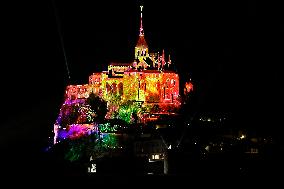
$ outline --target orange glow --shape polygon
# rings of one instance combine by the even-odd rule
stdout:
[[[141,10],[141,19],[140,32],[138,40],[134,50],[134,59],[132,62],[122,63],[111,62],[106,71],[94,73],[88,77],[89,82],[88,84],[78,85],[71,85],[67,86],[65,94],[65,101],[72,100],[85,99],[89,97],[89,94],[93,92],[107,102],[109,112],[108,112],[106,117],[111,117],[116,114],[122,104],[128,101],[138,102],[142,107],[148,107],[146,112],[136,112],[140,117],[146,120],[156,119],[153,117],[147,117],[149,112],[157,114],[166,114],[175,113],[181,104],[179,81],[179,76],[177,72],[172,69],[173,61],[172,63],[169,53],[167,57],[164,49],[161,54],[159,52],[149,53],[149,49],[145,37],[142,22],[142,8]],[[184,88],[184,93],[188,93],[193,90],[193,85],[189,82],[187,82]],[[85,117],[80,117],[80,121],[86,119]]]
[[[184,90],[185,95],[186,94],[192,91],[193,91],[193,84],[189,82],[186,82]]]

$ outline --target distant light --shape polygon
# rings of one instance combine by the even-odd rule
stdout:
[[[206,151],[209,151],[209,146],[208,144],[205,148]]]

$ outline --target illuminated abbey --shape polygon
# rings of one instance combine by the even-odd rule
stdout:
[[[149,48],[145,39],[142,21],[142,12],[143,6],[141,6],[139,38],[134,50],[134,58],[133,62],[127,63],[109,63],[108,70],[96,73],[89,76],[89,83],[81,85],[68,85],[65,92],[65,101],[61,108],[59,116],[54,126],[55,135],[58,136],[58,132],[63,126],[63,119],[67,114],[71,112],[70,107],[74,105],[80,106],[78,111],[81,115],[70,123],[66,124],[65,128],[70,128],[70,124],[76,124],[76,128],[81,123],[80,129],[93,127],[88,120],[89,110],[84,104],[91,93],[95,94],[107,102],[107,107],[108,111],[105,117],[107,119],[121,119],[131,124],[133,112],[138,116],[138,123],[146,123],[156,117],[156,119],[162,114],[173,114],[177,111],[181,104],[180,96],[179,75],[172,68],[172,63],[169,54],[166,59],[164,50],[160,53],[149,53]],[[132,106],[126,106],[127,102],[132,102]]]
[[[89,78],[89,83],[84,85],[68,85],[66,92],[66,99],[70,99],[87,98],[92,91],[97,94],[107,101],[111,100],[112,96],[120,95],[123,100],[134,100],[149,103],[157,103],[162,106],[165,104],[179,104],[179,76],[175,71],[171,70],[171,64],[170,55],[166,61],[164,50],[161,54],[157,53],[149,53],[149,49],[144,36],[144,32],[142,22],[142,5],[141,7],[141,21],[139,38],[135,48],[135,58],[133,62],[129,63],[110,63],[107,71],[92,74]]]

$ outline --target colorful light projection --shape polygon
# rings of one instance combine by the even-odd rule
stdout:
[[[67,100],[65,102],[62,106],[58,117],[54,126],[55,139],[54,143],[68,138],[70,139],[74,139],[91,134],[94,132],[107,133],[112,132],[116,132],[122,125],[116,124],[112,125],[108,122],[104,123],[100,123],[101,120],[96,118],[100,115],[101,109],[100,102],[104,107],[104,101],[96,95],[89,94],[89,98],[85,99]],[[117,99],[117,101],[112,101],[112,103],[117,102],[117,105],[124,105],[121,107],[125,107],[125,104],[119,103],[121,99]],[[92,106],[96,106],[93,109]],[[100,111],[97,113],[94,111]]]
[[[121,130],[121,126],[116,124],[112,126],[110,123],[105,123],[103,124],[98,124],[98,128],[100,132],[105,133],[114,133],[118,131],[120,128]]]
[[[79,124],[91,123],[93,122],[94,114],[95,113],[91,108],[86,102],[86,99],[78,99],[74,100],[66,100],[65,102],[62,106],[60,110],[60,112],[55,124],[58,125],[59,125],[63,128],[66,128],[67,125],[76,124],[76,123]]]
[[[97,132],[97,126],[93,124],[73,124],[71,125],[67,125],[69,126],[65,129],[58,130],[58,140],[60,141],[67,138],[74,139],[79,138],[83,136],[88,135],[94,132]]]
[[[185,95],[192,91],[193,91],[193,84],[190,82],[186,82],[185,85],[184,89],[184,93]]]
[[[65,94],[65,101],[60,110],[60,113],[54,126],[55,138],[64,138],[69,136],[76,137],[81,135],[77,133],[86,133],[89,127],[83,124],[101,124],[101,119],[120,119],[129,124],[136,123],[144,123],[150,120],[149,115],[154,113],[157,114],[175,113],[181,105],[181,101],[179,91],[179,75],[172,69],[173,65],[169,55],[168,61],[166,58],[164,49],[161,54],[157,53],[149,53],[148,46],[144,36],[144,32],[142,22],[142,7],[141,9],[139,37],[134,53],[135,60],[129,63],[110,63],[107,71],[95,73],[89,76],[89,83],[82,85],[71,85],[67,86]],[[100,111],[94,111],[94,104],[90,107],[86,101],[92,93],[96,94],[107,103],[107,113],[101,116]],[[186,84],[185,92],[191,92],[193,88],[191,83]],[[96,115],[104,118],[96,119]],[[108,131],[108,126],[102,130]],[[82,124],[81,129],[79,124]]]
[[[123,148],[120,144],[120,142],[119,135],[118,135],[114,133],[93,133],[87,136],[68,141],[66,148],[65,159],[66,159],[72,162],[76,161],[80,161],[82,158],[87,157],[91,157],[94,159],[100,158],[111,153],[115,150],[119,150]]]
[[[123,103],[122,103],[120,107],[119,106],[118,114],[118,118],[123,120],[127,123],[135,123],[137,121],[138,117],[137,117],[140,112],[141,109],[139,104],[134,101],[127,101]]]
[[[101,139],[101,146],[106,149],[114,149],[119,147],[119,142],[118,135],[114,133],[103,133],[100,135]]]
[[[86,99],[77,99],[73,100],[66,100],[60,109],[59,115],[54,125],[54,144],[58,142],[67,138],[71,138],[72,139],[80,137],[90,133],[93,132],[96,126],[93,121],[94,117],[95,117],[95,113],[91,108]]]
[[[66,88],[66,99],[70,99],[87,98],[91,91],[98,95],[108,102],[108,106],[113,112],[118,110],[117,104],[113,102],[117,96],[120,96],[121,101],[133,100],[148,103],[163,103],[174,104],[178,107],[180,105],[179,92],[179,77],[177,73],[172,70],[172,62],[169,55],[168,61],[165,58],[165,51],[163,50],[161,55],[158,53],[152,53],[150,58],[147,42],[144,37],[144,31],[142,21],[142,5],[141,10],[140,23],[139,38],[136,45],[134,54],[135,58],[133,62],[127,63],[110,63],[107,71],[103,71],[99,73],[93,73],[89,78],[89,84],[81,85],[71,85]],[[113,115],[108,114],[108,118]]]
[[[75,90],[75,86],[68,86],[66,94],[74,95],[72,97],[68,96],[60,111],[60,115],[56,121],[56,125],[60,125],[60,128],[66,128],[67,125],[78,124],[86,124],[94,122],[95,113],[86,102],[86,95],[88,98],[91,94],[85,95],[86,91],[94,91],[92,88],[95,84],[97,88],[101,82],[100,90],[102,93],[102,98],[107,101],[108,111],[106,117],[108,119],[112,119],[116,118],[121,119],[128,123],[142,122],[145,111],[142,110],[142,105],[136,102],[142,102],[143,107],[149,107],[147,112],[162,113],[176,112],[180,106],[179,95],[179,77],[175,72],[169,71],[145,70],[143,71],[132,70],[124,72],[123,77],[115,78],[110,77],[106,74],[94,74],[90,78],[91,84],[88,89],[87,85],[79,85],[79,90]],[[84,98],[74,97],[75,91],[84,92]],[[192,91],[192,84],[190,83],[185,86],[189,86]],[[80,92],[80,97],[83,95]]]

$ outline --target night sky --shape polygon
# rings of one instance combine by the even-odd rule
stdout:
[[[2,118],[1,144],[17,145],[20,140],[23,145],[40,146],[43,142],[52,128],[62,102],[65,88],[68,83],[83,84],[88,82],[88,77],[92,72],[105,70],[109,61],[130,62],[134,56],[134,48],[138,38],[140,1],[105,1],[97,3],[97,1],[56,1],[54,5],[50,1],[21,2],[5,4],[1,15],[2,44],[1,70]],[[280,113],[279,107],[283,107],[283,95],[279,62],[275,58],[279,51],[276,47],[280,25],[273,19],[278,17],[277,12],[268,15],[268,8],[257,9],[256,1],[251,0],[240,3],[228,1],[164,1],[160,0],[150,1],[144,1],[143,20],[145,35],[150,51],[160,51],[164,48],[166,53],[170,52],[174,63],[183,80],[191,78],[194,85],[196,100],[201,111],[226,112],[232,113],[237,123],[243,125],[266,128],[276,131],[279,127]],[[72,80],[68,80],[64,57],[56,18],[56,13],[58,20]]]

